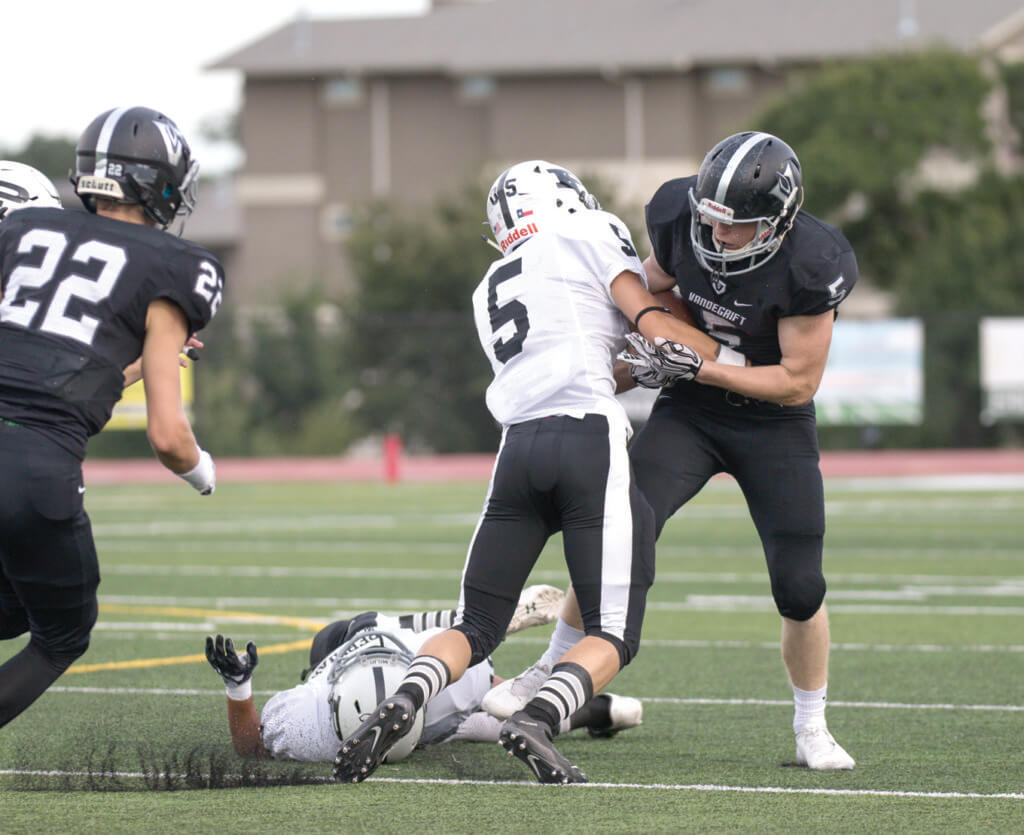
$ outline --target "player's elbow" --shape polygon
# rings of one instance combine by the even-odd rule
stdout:
[[[816,381],[804,380],[797,380],[791,388],[778,401],[781,405],[791,407],[801,406],[809,404],[812,400],[817,391],[818,385]]]

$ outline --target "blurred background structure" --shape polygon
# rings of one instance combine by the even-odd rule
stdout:
[[[421,15],[324,21],[301,17],[214,60],[208,69],[240,71],[244,77],[243,105],[210,130],[240,142],[244,162],[238,172],[205,182],[187,235],[217,251],[228,270],[227,303],[207,335],[207,358],[197,370],[197,423],[209,446],[226,454],[338,454],[396,432],[413,452],[490,451],[498,436],[482,402],[490,371],[476,343],[468,297],[493,255],[481,242],[484,190],[504,166],[524,158],[548,158],[573,168],[628,223],[642,255],[648,250],[641,207],[662,181],[695,172],[705,150],[728,133],[753,127],[779,134],[801,155],[809,211],[843,227],[857,252],[863,278],[842,308],[829,368],[818,400],[823,447],[1020,446],[1024,414],[1024,183],[1019,166],[1024,114],[1024,5],[1018,0],[863,0],[857,3],[776,0],[769,15],[753,0],[522,0],[513,6],[486,0],[436,0]],[[127,455],[144,448],[141,438],[105,433],[93,452]],[[648,403],[641,398],[632,414],[641,421]]]

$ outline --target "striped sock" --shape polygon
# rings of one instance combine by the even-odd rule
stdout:
[[[401,627],[418,633],[433,628],[449,629],[455,621],[456,610],[451,610],[444,610],[424,612],[399,616],[399,623]]]
[[[417,710],[436,696],[446,687],[451,678],[450,670],[443,660],[432,656],[417,656],[410,665],[397,692],[405,693],[413,699]]]
[[[583,666],[570,662],[563,662],[555,665],[550,675],[536,695],[524,708],[525,712],[533,718],[547,723],[554,733],[558,731],[563,721],[570,717],[593,697],[593,683],[590,675]]]

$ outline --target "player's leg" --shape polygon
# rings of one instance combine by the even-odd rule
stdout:
[[[88,600],[80,605],[56,608],[35,608],[29,610],[31,638],[27,646],[0,667],[0,727],[4,726],[36,701],[88,647],[90,633],[98,612],[94,587]]]
[[[656,402],[649,419],[633,440],[629,452],[637,485],[654,512],[657,535],[672,515],[700,490],[711,476],[723,469],[707,435],[701,431],[697,414]],[[584,636],[576,594],[570,589],[546,650],[536,662],[518,675],[499,684],[484,699],[483,708],[497,717],[504,718],[519,710],[533,696],[556,662]]]
[[[411,727],[417,713],[469,667],[486,659],[500,643],[515,610],[523,586],[552,529],[539,508],[530,481],[536,421],[507,429],[496,463],[484,510],[469,547],[463,575],[458,624],[425,642],[410,665],[396,693],[386,698],[367,721],[341,745],[334,769],[337,780],[360,782],[376,770],[390,746]]]
[[[825,525],[823,488],[814,423],[812,416],[795,416],[786,420],[755,421],[750,433],[743,440],[747,454],[736,456],[735,476],[740,485],[763,544],[774,600],[782,618],[781,655],[793,688],[795,708],[793,726],[797,739],[797,762],[818,770],[853,769],[854,761],[830,736],[825,719],[830,635],[824,600],[826,585],[822,569],[822,548]]]
[[[562,724],[591,700],[637,652],[648,587],[653,579],[654,546],[653,513],[633,482],[625,441],[625,428],[600,415],[588,415],[584,422],[567,423],[559,451],[562,466],[554,497],[560,512],[566,560],[580,606],[585,637],[560,658],[534,697],[507,720],[500,739],[506,750],[524,760],[540,782],[580,782],[587,778],[555,749],[552,740]]]
[[[0,440],[0,528],[0,559],[5,580],[1,593],[5,612],[2,629],[12,637],[23,632],[26,620],[31,637],[27,646],[0,666],[0,726],[4,725],[33,703],[88,647],[90,633],[97,616],[96,589],[99,582],[98,564],[89,520],[82,506],[80,462],[63,450],[20,429],[13,442],[8,432]]]

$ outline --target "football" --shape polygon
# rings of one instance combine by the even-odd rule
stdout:
[[[697,323],[691,312],[674,289],[670,289],[653,294],[658,304],[668,308],[672,315],[676,318],[692,326],[696,327]]]

